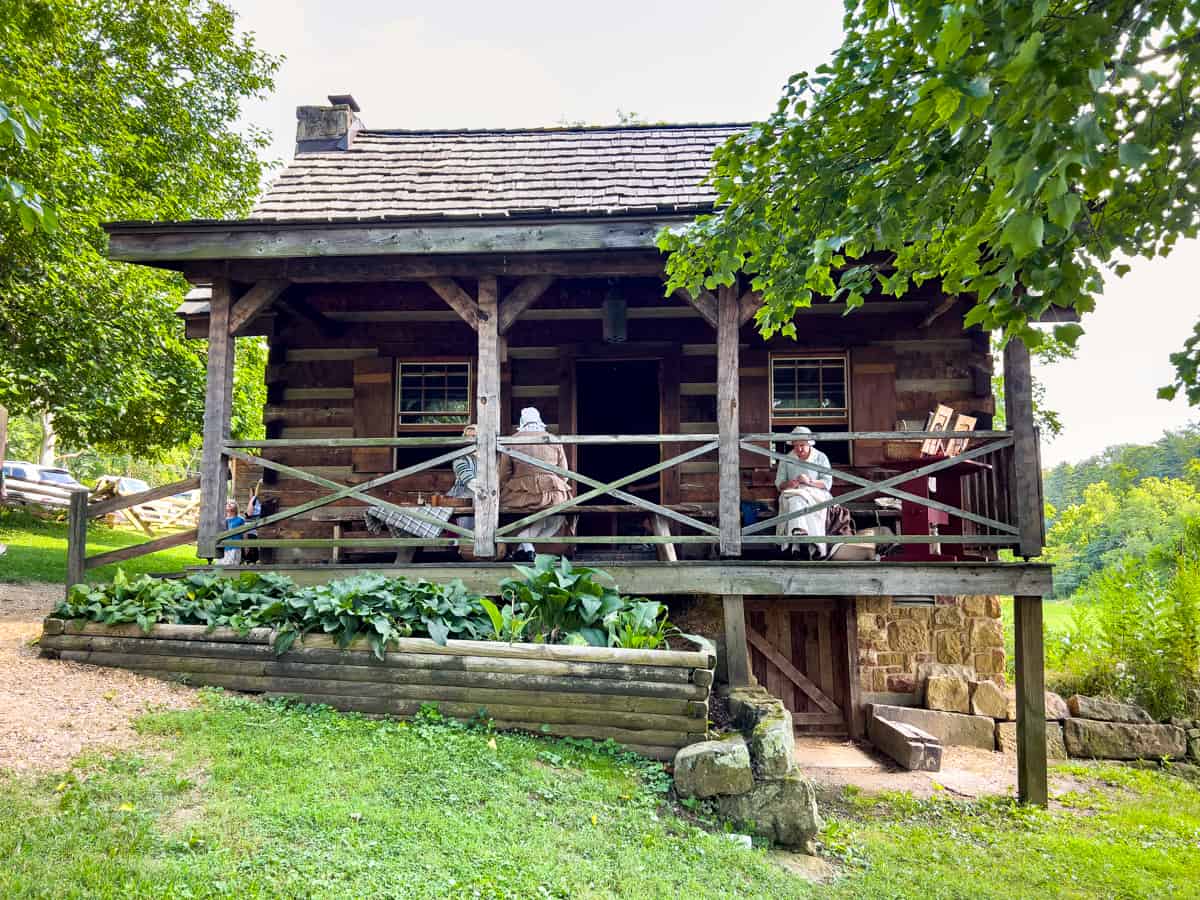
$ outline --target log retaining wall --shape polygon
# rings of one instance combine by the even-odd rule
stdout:
[[[378,660],[362,639],[340,650],[329,635],[308,635],[281,656],[272,650],[273,631],[261,627],[243,635],[230,628],[207,629],[198,625],[155,625],[148,633],[133,625],[109,625],[47,618],[40,644],[43,654],[71,661],[124,668],[163,679],[324,704],[340,710],[410,718],[426,703],[436,704],[444,715],[465,719],[483,712],[501,729],[521,729],[561,736],[611,739],[651,758],[672,759],[678,748],[704,739],[715,658],[708,652],[627,649],[451,640],[444,646],[423,638],[407,638],[391,644],[384,660]]]

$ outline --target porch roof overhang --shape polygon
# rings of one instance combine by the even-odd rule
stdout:
[[[322,260],[381,257],[434,257],[622,251],[656,251],[656,236],[661,229],[685,224],[712,208],[707,204],[660,207],[608,215],[542,215],[490,217],[426,217],[311,221],[227,220],[200,220],[181,222],[111,222],[104,226],[109,238],[108,254],[111,259],[182,271],[203,263],[303,260],[310,266]]]

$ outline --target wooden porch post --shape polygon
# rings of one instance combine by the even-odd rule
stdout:
[[[723,595],[724,630],[729,684],[732,688],[749,686],[755,683],[751,673],[745,623],[744,601],[742,595]]]
[[[86,542],[88,518],[88,493],[84,489],[71,492],[69,500],[67,558],[67,568],[65,588],[69,591],[72,586],[84,581],[86,566]]]
[[[479,279],[478,302],[479,312],[477,333],[478,353],[476,377],[477,389],[477,488],[475,498],[474,552],[477,557],[488,558],[495,556],[495,532],[498,526],[499,502],[497,439],[500,433],[500,373],[497,281],[494,276]]]
[[[741,556],[741,544],[739,416],[739,308],[736,287],[720,287],[718,295],[718,315],[717,340],[718,348],[717,407],[719,438],[719,508],[720,552],[722,556]]]
[[[1033,416],[1032,381],[1029,351],[1023,342],[1014,338],[1006,344],[1004,354],[1005,395],[1007,426],[1013,433],[1014,444],[1012,457],[1015,476],[1011,488],[1015,493],[1015,504],[1020,541],[1018,551],[1026,560],[1041,555],[1044,511],[1042,506],[1040,484],[1041,475],[1040,456]]]
[[[201,502],[197,541],[197,556],[211,560],[218,556],[216,537],[224,528],[224,508],[227,490],[227,470],[222,445],[230,436],[234,350],[234,339],[230,332],[231,284],[228,279],[218,278],[213,280],[210,304],[206,393],[203,426],[203,445],[201,465]]]
[[[1020,801],[1045,807],[1048,801],[1048,789],[1043,654],[1043,610],[1041,596],[1014,596],[1015,659],[1017,718],[1018,795]]]

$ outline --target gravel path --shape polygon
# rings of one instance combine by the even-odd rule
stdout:
[[[183,708],[194,704],[194,691],[124,671],[40,658],[30,643],[40,635],[41,621],[61,596],[62,586],[36,583],[20,585],[0,584],[0,769],[35,772],[65,769],[82,750],[130,747],[140,739],[130,723],[147,709]]]

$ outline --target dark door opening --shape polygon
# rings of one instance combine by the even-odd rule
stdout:
[[[576,364],[576,421],[579,434],[658,434],[660,422],[659,399],[659,364],[657,360],[618,360],[614,361],[581,361]],[[626,444],[580,445],[578,452],[579,472],[601,481],[608,482],[656,464],[660,459],[660,445],[652,444]],[[625,487],[626,491],[656,501],[660,496],[658,475],[653,475]],[[594,502],[609,504],[620,502],[605,494]]]

